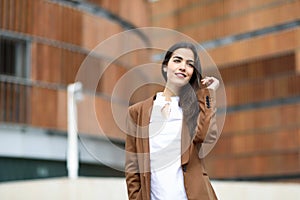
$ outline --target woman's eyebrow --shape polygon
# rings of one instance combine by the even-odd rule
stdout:
[[[178,59],[183,60],[183,58],[179,56],[173,56],[173,58],[177,58]]]

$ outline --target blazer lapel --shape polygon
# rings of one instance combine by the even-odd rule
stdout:
[[[151,188],[150,181],[151,177],[150,162],[150,156],[149,137],[149,127],[151,114],[153,105],[153,101],[154,101],[156,96],[146,99],[142,107],[142,123],[143,129],[142,148],[144,153],[143,154],[143,173],[144,171],[143,175],[145,178],[145,179],[146,195],[147,199],[150,199],[150,186]]]
[[[182,123],[181,140],[181,164],[184,165],[188,163],[189,159],[189,149],[191,142],[191,138],[190,136],[188,127],[184,117],[183,118]]]
[[[142,116],[143,140],[142,145],[144,146],[142,147],[144,154],[144,172],[150,172],[150,156],[149,137],[149,127],[151,114],[153,105],[153,101],[155,100],[156,96],[153,96],[153,97],[146,99],[142,107]]]

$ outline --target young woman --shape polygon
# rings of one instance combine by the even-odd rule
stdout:
[[[152,97],[129,107],[127,124],[128,128],[126,143],[126,164],[125,168],[128,196],[130,200],[200,200],[217,199],[207,174],[203,166],[202,159],[198,156],[202,143],[213,143],[217,136],[215,97],[215,92],[219,85],[219,81],[213,77],[208,77],[202,78],[200,62],[196,47],[191,43],[181,42],[174,45],[166,52],[165,57],[162,63],[162,73],[166,81],[165,89]]]

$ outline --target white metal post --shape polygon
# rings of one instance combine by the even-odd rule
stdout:
[[[68,177],[71,179],[77,179],[78,177],[79,162],[78,155],[78,135],[77,130],[78,132],[77,123],[77,104],[76,104],[78,100],[81,100],[82,96],[82,85],[79,81],[75,83],[71,84],[68,85],[67,92],[67,100],[68,126],[68,140],[67,159],[67,163]]]

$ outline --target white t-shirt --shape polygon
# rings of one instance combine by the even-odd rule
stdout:
[[[187,200],[184,184],[183,174],[181,166],[181,141],[182,113],[182,109],[178,106],[179,97],[171,97],[171,102],[165,100],[165,98],[160,91],[160,93],[158,93],[154,102],[150,120],[149,133],[150,155],[151,177],[151,200]],[[169,104],[169,116],[166,118],[161,111],[166,104]]]

